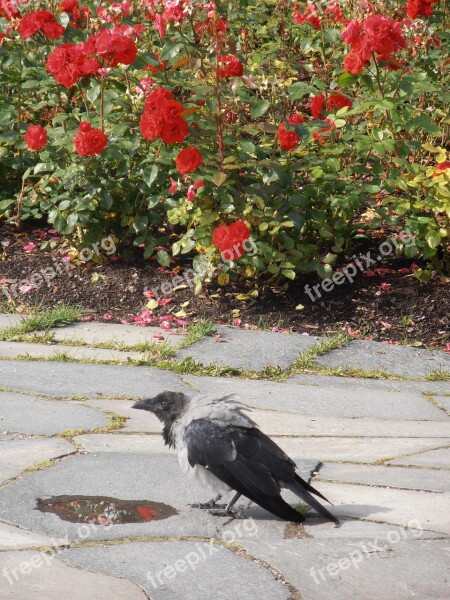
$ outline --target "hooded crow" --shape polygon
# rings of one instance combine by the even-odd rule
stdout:
[[[180,464],[183,470],[193,476],[201,483],[214,489],[217,497],[202,507],[214,507],[216,501],[233,489],[236,493],[222,514],[228,514],[241,494],[281,519],[297,522],[303,522],[305,517],[282,499],[281,488],[287,488],[326,518],[338,523],[337,518],[333,515],[314,498],[312,494],[329,501],[296,473],[296,465],[277,444],[260,431],[256,423],[243,412],[250,410],[233,395],[219,397],[200,395],[191,399],[183,393],[166,391],[150,399],[140,400],[134,404],[133,408],[151,411],[163,424],[163,437],[166,445],[177,450]]]

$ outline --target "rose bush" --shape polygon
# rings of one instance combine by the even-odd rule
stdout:
[[[414,233],[415,243],[397,250],[411,258],[422,258],[434,269],[448,270],[450,216],[449,169],[438,167],[448,162],[448,37],[444,3],[418,0],[322,1],[308,3],[285,0],[232,0],[227,4],[194,0],[140,0],[117,2],[70,0],[49,3],[0,0],[0,217],[11,220],[46,219],[62,235],[83,247],[112,234],[123,245],[140,246],[146,259],[155,254],[161,264],[168,267],[179,253],[202,257],[214,271],[237,275],[295,278],[298,274],[315,271],[328,278],[339,253],[350,252],[352,241],[377,229],[401,230],[407,227]],[[244,242],[250,235],[258,251],[246,254]],[[224,263],[219,255],[229,248],[233,260]],[[432,269],[421,269],[418,276],[429,277]]]

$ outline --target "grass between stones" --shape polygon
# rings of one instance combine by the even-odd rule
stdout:
[[[61,327],[69,325],[76,322],[82,311],[76,307],[67,305],[60,305],[45,311],[40,312],[37,310],[34,314],[24,317],[22,321],[17,325],[4,328],[0,332],[0,341],[18,341],[19,337],[25,334],[33,334],[38,331],[44,331],[54,327]]]

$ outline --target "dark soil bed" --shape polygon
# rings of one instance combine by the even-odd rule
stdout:
[[[278,328],[304,333],[317,334],[344,331],[356,337],[409,344],[445,347],[449,340],[449,324],[450,304],[449,287],[437,277],[423,285],[411,273],[411,262],[389,257],[368,268],[369,274],[358,272],[352,285],[346,282],[327,293],[320,289],[322,297],[313,302],[305,292],[305,285],[313,286],[321,283],[317,277],[309,276],[288,284],[232,282],[222,288],[215,282],[208,284],[198,296],[194,296],[190,287],[186,286],[164,297],[171,300],[154,312],[174,315],[181,310],[186,312],[185,321],[190,322],[198,318],[206,318],[218,323],[233,323],[241,327]],[[61,260],[67,251],[61,246],[56,233],[27,226],[22,232],[9,225],[0,224],[0,283],[2,287],[0,306],[2,310],[24,310],[37,304],[48,307],[61,303],[78,305],[97,320],[119,321],[142,312],[148,299],[143,292],[172,281],[175,274],[163,269],[153,260],[144,260],[137,252],[128,258],[106,257],[100,265],[92,261],[75,264]],[[27,289],[32,275],[49,268],[54,269],[54,275],[35,288]],[[43,241],[54,239],[53,250],[38,250]],[[189,266],[189,258],[178,263],[180,277]],[[258,290],[258,297],[241,300],[235,297]],[[375,239],[371,246],[357,249],[363,253],[371,249],[376,253],[377,244]],[[14,292],[12,301],[5,300],[7,290]],[[340,264],[345,267],[352,259],[343,257]],[[36,249],[24,250],[31,243],[35,244]]]

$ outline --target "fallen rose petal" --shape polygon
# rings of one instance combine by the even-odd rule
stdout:
[[[19,292],[23,294],[25,294],[35,289],[35,287],[31,285],[24,285],[19,287]]]
[[[239,327],[241,324],[241,319],[237,318],[236,317],[233,321],[233,325],[236,327]]]
[[[363,275],[366,277],[374,277],[376,276],[375,272],[370,270],[365,270],[367,271],[363,271]]]
[[[108,313],[106,313],[101,317],[105,320],[110,320],[112,319],[112,315]]]
[[[160,340],[164,340],[166,338],[161,334],[156,334],[152,336],[152,338]]]
[[[30,252],[36,249],[36,245],[32,242],[30,242],[24,246],[23,249],[26,252]]]
[[[389,290],[391,288],[391,284],[384,282],[382,282],[380,286],[383,290]]]

